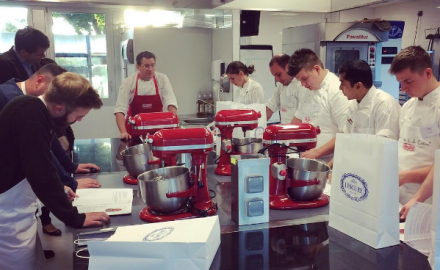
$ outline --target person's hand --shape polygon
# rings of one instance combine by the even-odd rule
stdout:
[[[329,173],[328,178],[328,180],[327,180],[330,185],[331,183],[332,177],[332,173]]]
[[[101,187],[101,184],[97,181],[95,179],[89,178],[80,178],[82,179],[77,179],[78,184],[77,189],[93,188],[97,188]]]
[[[410,209],[417,201],[415,198],[413,198],[403,206],[400,212],[400,219],[402,220],[406,219],[408,213]]]
[[[90,163],[80,163],[82,164],[78,164],[78,166],[75,172],[76,173],[90,173],[90,169],[96,169],[94,170],[99,171],[100,169],[97,165]]]
[[[130,140],[132,137],[129,133],[125,132],[120,134],[120,139],[123,140]]]
[[[321,157],[320,151],[317,149],[312,149],[310,150],[309,150],[301,154],[301,157],[304,158],[312,159],[316,159],[320,157]]]
[[[85,214],[86,216],[85,220],[83,224],[83,227],[96,226],[100,226],[104,223],[108,224],[110,222],[110,218],[106,213],[102,212],[90,212],[92,213],[87,213]]]
[[[67,186],[64,186],[64,190],[69,200],[69,201],[73,201],[74,199],[75,198],[79,197],[79,196],[75,194],[71,188]]]

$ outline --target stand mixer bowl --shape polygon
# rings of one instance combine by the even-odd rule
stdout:
[[[149,161],[154,161],[158,159],[153,156],[151,149],[151,146],[147,143],[142,143],[144,144],[139,144],[128,148],[124,150],[120,153],[123,159],[123,163],[126,169],[131,176],[136,177],[144,172],[154,169],[159,168],[159,164],[148,164]]]
[[[324,191],[330,169],[330,167],[324,163],[319,161],[309,159],[295,158],[289,158],[287,161],[288,172],[288,176],[293,183],[294,187],[288,187],[287,192],[290,198],[297,201],[308,201],[317,199],[321,196],[323,191]]]
[[[259,150],[263,149],[263,142],[261,138],[255,138],[246,137],[242,138],[233,138],[232,140],[235,154],[257,154]]]
[[[158,214],[171,214],[181,209],[186,205],[189,198],[167,198],[165,194],[188,190],[191,186],[191,178],[188,168],[179,166],[171,166],[152,170],[138,175],[138,182],[141,195],[143,200],[152,211]]]

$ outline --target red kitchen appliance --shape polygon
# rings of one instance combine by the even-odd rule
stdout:
[[[213,150],[214,143],[212,134],[208,129],[200,127],[201,128],[194,128],[167,130],[161,130],[148,137],[148,141],[152,146],[153,155],[161,159],[165,159],[180,154],[187,153],[191,154],[191,167],[190,174],[192,186],[186,190],[166,194],[166,198],[189,198],[187,206],[183,209],[171,214],[163,214],[152,212],[148,206],[140,212],[140,217],[143,221],[150,222],[158,222],[197,217],[204,216],[211,216],[216,213],[217,207],[211,199],[207,182],[207,156],[209,152]]]
[[[316,147],[317,141],[317,135],[320,134],[320,129],[310,124],[303,123],[298,125],[290,124],[284,124],[272,125],[266,128],[263,135],[263,143],[268,151],[270,159],[269,191],[270,203],[269,205],[270,209],[282,210],[295,209],[301,209],[321,207],[327,205],[329,201],[328,197],[323,194],[317,199],[309,201],[299,201],[291,199],[287,192],[289,187],[300,187],[315,184],[315,181],[304,181],[297,179],[289,179],[286,163],[288,150],[290,149],[299,152],[303,152]]]
[[[217,166],[215,170],[215,174],[222,175],[231,175],[231,170],[230,155],[233,154],[232,137],[233,132],[234,128],[241,127],[245,135],[247,130],[252,130],[258,127],[258,120],[261,116],[261,113],[251,109],[238,109],[236,110],[222,110],[217,113],[215,117],[215,126],[219,129],[221,136],[221,150],[219,160]]]
[[[155,113],[141,113],[129,118],[128,121],[129,124],[133,125],[133,134],[130,134],[134,137],[139,137],[142,142],[144,142],[145,138],[149,135],[153,134],[158,131],[164,129],[175,129],[179,128],[179,121],[178,117],[175,113],[171,112],[157,112]],[[150,165],[153,164],[158,164],[163,166],[171,166],[176,165],[176,156],[171,156],[165,159],[159,160],[151,161]],[[123,183],[134,185],[137,185],[137,179],[129,174],[128,174],[123,177]]]

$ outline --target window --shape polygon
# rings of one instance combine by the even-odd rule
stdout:
[[[28,12],[27,8],[5,7],[1,7],[0,10],[0,54],[5,52],[9,50],[14,44],[15,33],[19,30],[27,26],[27,20]]]
[[[106,18],[105,14],[99,13],[70,13],[52,12],[53,25],[52,30],[54,38],[55,61],[61,66],[65,68],[69,71],[77,73],[87,78],[99,93],[101,97],[105,99],[109,98],[109,93],[106,34]]]

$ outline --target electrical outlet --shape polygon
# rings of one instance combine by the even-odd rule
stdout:
[[[417,15],[420,17],[423,16],[423,11],[418,11]]]

